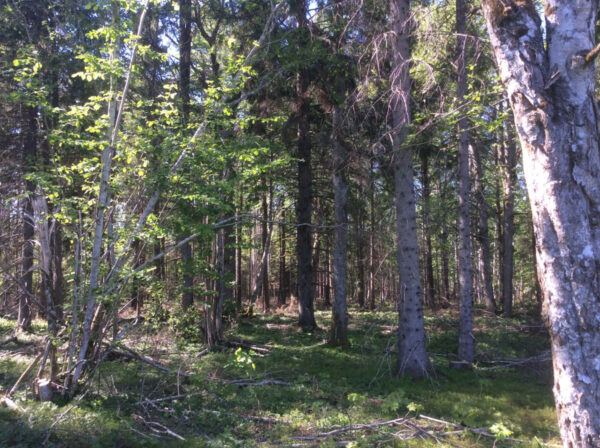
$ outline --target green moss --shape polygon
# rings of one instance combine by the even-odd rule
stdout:
[[[250,357],[256,369],[237,369],[235,349],[225,349],[197,358],[196,354],[202,347],[197,344],[183,344],[166,334],[160,336],[142,333],[131,336],[128,344],[159,358],[173,369],[195,373],[188,379],[164,373],[136,361],[113,360],[103,364],[92,391],[83,400],[70,403],[37,403],[23,389],[17,396],[28,415],[21,416],[7,410],[0,410],[0,446],[38,447],[55,419],[70,406],[75,405],[51,431],[49,446],[74,447],[203,446],[254,446],[264,442],[299,442],[292,437],[329,430],[333,427],[387,420],[398,416],[422,414],[474,428],[500,428],[512,432],[512,436],[536,444],[535,440],[557,443],[558,436],[551,392],[551,367],[548,363],[529,368],[488,371],[461,371],[449,369],[447,355],[455,350],[457,321],[450,312],[427,317],[428,347],[438,376],[418,382],[394,376],[396,313],[350,312],[349,348],[339,349],[326,344],[329,313],[319,312],[316,319],[322,329],[309,334],[297,333],[294,316],[259,316],[237,322],[233,336],[272,349],[266,356],[245,351],[244,357]],[[492,358],[529,356],[547,349],[548,341],[545,333],[521,334],[516,321],[476,318],[477,354],[481,367]],[[375,431],[354,431],[323,439],[320,446],[333,446],[337,440],[354,440],[354,446],[390,446],[427,447],[439,446],[435,440],[426,439],[396,440],[391,433],[399,429],[382,427]],[[9,387],[27,364],[29,357],[10,358],[6,349],[0,359],[0,381],[3,388]],[[275,378],[288,381],[290,386],[243,387],[206,380],[212,378]],[[448,436],[447,440],[462,446],[485,447],[494,445],[494,440],[465,432]],[[158,398],[179,393],[195,393],[199,395],[145,407],[135,404],[142,398]],[[153,432],[142,420],[155,421],[186,438],[185,442],[166,435]],[[0,319],[0,328],[12,328],[13,322]],[[497,447],[506,446],[508,442],[495,441]],[[256,417],[270,417],[271,422]]]

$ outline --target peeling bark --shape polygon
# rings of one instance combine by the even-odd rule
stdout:
[[[554,371],[554,393],[561,436],[565,447],[592,448],[600,445],[600,317],[600,179],[600,156],[598,136],[598,113],[594,95],[596,64],[587,62],[585,56],[595,45],[595,29],[598,1],[577,0],[567,3],[554,0],[546,2],[545,42],[540,20],[532,1],[508,1],[502,9],[495,0],[485,0],[482,5],[500,75],[510,101],[522,148],[524,172],[532,210],[536,241],[537,268],[547,312],[547,321],[551,337]]]

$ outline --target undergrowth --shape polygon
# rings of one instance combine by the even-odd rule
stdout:
[[[476,318],[477,365],[473,372],[449,369],[449,361],[456,350],[457,326],[455,315],[446,312],[427,317],[428,350],[437,375],[421,381],[395,377],[395,313],[350,312],[349,348],[339,349],[326,344],[329,313],[319,312],[316,318],[321,329],[310,334],[297,332],[294,316],[275,314],[244,318],[230,327],[229,339],[244,342],[203,355],[203,345],[184,342],[171,332],[140,325],[129,334],[124,344],[170,368],[170,374],[136,360],[112,359],[104,363],[88,393],[80,400],[41,403],[34,400],[29,385],[21,387],[14,399],[25,411],[24,415],[0,408],[0,446],[39,447],[45,440],[48,447],[207,447],[286,446],[302,444],[309,446],[402,446],[415,447],[442,446],[480,447],[539,446],[559,443],[551,390],[551,365],[547,362],[506,369],[486,370],[494,359],[531,357],[548,349],[548,337],[542,329],[519,321],[480,316]],[[0,347],[0,385],[6,392],[36,354],[36,335]],[[409,434],[410,426],[385,426],[343,432],[314,440],[314,435],[346,426],[381,422],[403,417],[418,421],[425,432]],[[15,322],[0,318],[1,341],[7,339]],[[444,434],[439,440],[427,436],[428,428]],[[445,429],[443,423],[419,419],[420,414],[449,423]],[[39,323],[34,329],[40,335],[44,327]],[[254,385],[275,380],[278,384]],[[177,395],[181,398],[152,401]]]

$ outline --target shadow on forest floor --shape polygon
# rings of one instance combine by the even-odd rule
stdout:
[[[548,361],[507,368],[495,362],[535,356],[548,350],[548,337],[540,326],[514,320],[480,316],[476,318],[477,366],[472,372],[448,369],[448,361],[456,351],[457,316],[445,311],[426,317],[429,351],[438,376],[417,382],[393,376],[395,361],[395,313],[350,312],[349,349],[336,349],[326,344],[329,313],[316,314],[321,329],[309,334],[297,332],[294,316],[279,314],[261,315],[234,323],[230,331],[233,338],[268,350],[228,348],[198,357],[203,345],[179,342],[172,332],[153,332],[151,325],[139,326],[125,343],[171,367],[172,375],[136,361],[113,360],[104,364],[91,390],[82,401],[41,403],[34,401],[28,384],[14,396],[26,413],[22,415],[0,408],[0,446],[38,447],[48,434],[48,429],[62,413],[70,409],[50,431],[47,446],[62,447],[207,446],[298,446],[436,446],[495,447],[508,446],[540,446],[559,443],[551,390],[551,365]],[[0,385],[3,390],[10,388],[35,353],[28,344],[8,344],[0,348]],[[15,322],[0,318],[1,341],[6,339]],[[407,421],[380,427],[372,424],[407,416]],[[422,419],[419,414],[445,421],[449,424]],[[273,379],[287,384],[258,385]],[[320,438],[314,436],[338,429],[343,430]],[[347,428],[359,424],[370,424],[370,428]],[[179,399],[155,400],[181,394]],[[176,372],[191,373],[187,379]],[[426,437],[434,433],[439,438]]]

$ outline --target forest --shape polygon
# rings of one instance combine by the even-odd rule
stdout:
[[[440,0],[0,0],[0,447],[251,447],[600,447],[600,159],[597,58],[598,0]]]

